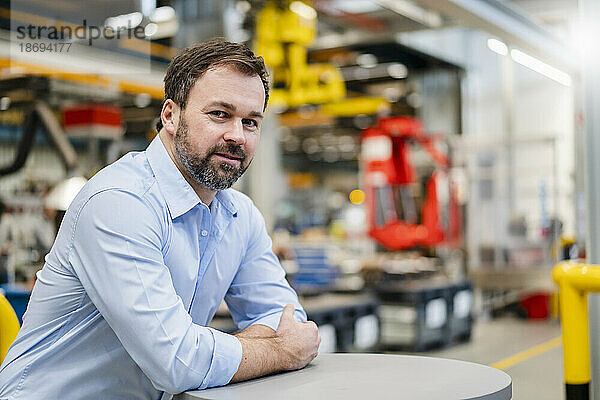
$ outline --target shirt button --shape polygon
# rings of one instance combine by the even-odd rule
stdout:
[[[208,235],[208,231],[206,230],[202,230],[201,233],[202,236],[204,237]]]

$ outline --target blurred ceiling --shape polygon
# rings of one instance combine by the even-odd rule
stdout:
[[[577,68],[573,60],[572,51],[568,44],[572,42],[573,31],[578,19],[578,0],[355,0],[351,1],[333,0],[316,0],[314,4],[320,13],[319,36],[315,44],[315,48],[327,48],[336,42],[349,46],[353,44],[393,40],[396,33],[419,30],[459,26],[482,30],[506,43],[567,71],[572,71]]]
[[[573,31],[579,20],[579,7],[578,0],[510,0],[509,3],[530,16],[549,30],[558,37],[567,42],[572,41]]]
[[[440,13],[430,0],[312,0],[313,5],[319,12],[322,20],[332,25],[331,29],[343,30],[349,28],[356,28],[375,32],[390,31],[399,32],[438,27],[458,22]],[[62,0],[20,0],[12,2],[11,7],[23,11],[27,10],[49,16],[53,14],[75,16],[79,18],[84,15],[89,18],[102,18],[141,10],[143,0],[104,0],[84,1]],[[578,0],[474,0],[483,3],[503,3],[520,11],[542,24],[551,27],[564,23],[577,17]],[[188,0],[174,1],[160,1],[160,3],[196,3],[198,8],[213,8],[215,0]],[[265,0],[251,0],[250,3],[256,7],[261,7]],[[468,4],[469,0],[458,3]],[[443,4],[444,0],[434,1]]]
[[[443,11],[449,8],[444,3],[456,4],[468,11],[469,5],[478,2],[491,5],[502,4],[509,7],[549,29],[553,33],[562,37],[566,32],[566,26],[577,18],[578,0],[397,0],[311,0],[319,15],[319,31],[325,35],[329,33],[342,33],[349,30],[359,30],[376,34],[404,32],[425,29],[432,29],[463,23],[461,16]],[[72,18],[79,19],[85,16],[89,22],[102,21],[109,17],[141,10],[146,0],[99,0],[89,1],[55,0],[51,2],[44,0],[20,0],[12,2],[11,8],[51,17],[68,19]],[[192,4],[199,9],[215,8],[216,0],[171,0],[158,3],[180,4],[179,10],[186,8]],[[249,0],[255,10],[263,6],[266,0]],[[237,2],[234,0],[227,0],[222,3]]]
[[[551,26],[560,23],[566,22],[571,18],[577,18],[578,8],[578,0],[511,0],[507,3],[519,8],[543,24]]]
[[[538,57],[568,69],[573,69],[569,48],[564,44],[569,42],[570,30],[577,20],[578,0],[312,0],[312,4],[319,13],[318,28],[319,36],[313,47],[317,49],[330,48],[335,46],[394,41],[397,33],[457,26],[462,26],[484,30],[509,44],[514,45]],[[240,1],[236,0],[159,0],[160,5],[173,4],[183,23],[173,44],[178,47],[210,36],[223,34],[223,15],[220,22],[214,11],[223,12],[227,3],[239,9],[239,4],[247,4],[253,15],[267,0]],[[153,0],[103,0],[85,1],[57,0],[50,2],[46,0],[13,0],[12,8],[61,19],[80,19],[85,16],[89,24],[101,24],[107,17],[139,11]]]
[[[86,19],[88,24],[103,24],[106,18],[118,15],[139,11],[141,3],[140,0],[97,0],[91,1],[55,0],[51,1],[45,0],[20,0],[11,2],[11,9],[65,21],[79,23],[82,18]]]
[[[331,24],[340,30],[359,29],[374,33],[391,32],[402,32],[441,27],[444,22],[442,16],[438,13],[409,0],[315,0],[313,4],[319,13],[321,20],[325,23],[323,28],[327,28],[327,24]]]

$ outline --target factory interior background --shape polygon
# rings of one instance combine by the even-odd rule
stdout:
[[[553,267],[563,260],[586,260],[587,235],[585,113],[582,53],[584,41],[581,4],[576,0],[251,0],[119,0],[67,1],[22,0],[0,2],[0,285],[19,318],[25,310],[36,272],[42,267],[66,208],[87,179],[128,152],[144,150],[157,133],[155,127],[163,99],[162,81],[166,67],[178,49],[218,36],[247,44],[264,59],[269,70],[272,92],[254,162],[234,187],[250,196],[265,218],[274,251],[322,338],[320,353],[361,352],[428,355],[477,362],[504,370],[512,377],[514,399],[565,399],[558,289],[552,278]],[[90,29],[66,42],[51,27],[106,27],[120,38],[92,37]],[[224,303],[210,326],[229,332],[236,330]]]

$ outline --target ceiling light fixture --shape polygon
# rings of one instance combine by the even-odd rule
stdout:
[[[536,58],[528,54],[516,49],[511,49],[510,54],[512,59],[516,62],[555,81],[567,87],[571,86],[572,80],[570,75],[556,68],[551,66]]]
[[[504,56],[508,55],[508,47],[506,44],[499,40],[493,38],[489,38],[487,42],[487,45],[490,50],[500,55]]]
[[[377,66],[378,62],[377,58],[375,55],[366,53],[368,54],[361,54],[356,57],[356,60],[357,64],[364,68],[372,68],[376,66]]]
[[[150,24],[146,25],[145,30],[144,32],[146,37],[151,37],[155,35],[158,31],[158,25],[155,23],[148,23]]]
[[[311,7],[305,3],[301,1],[294,1],[289,6],[290,10],[300,16],[306,19],[314,19],[317,17],[317,13],[314,8]]]
[[[170,21],[176,17],[176,12],[172,7],[168,6],[164,6],[155,9],[153,13],[151,14],[150,19],[153,22],[158,23]]]
[[[369,0],[355,0],[351,1],[343,0],[331,0],[330,5],[336,9],[349,13],[354,14],[361,14],[368,13],[381,10],[380,6],[374,2]]]
[[[107,18],[105,22],[105,26],[111,28],[116,31],[127,29],[131,29],[135,28],[140,25],[143,19],[143,14],[140,12],[132,12],[134,13],[125,14],[113,17]]]
[[[391,77],[397,79],[402,79],[407,77],[408,75],[408,71],[407,67],[403,64],[399,63],[393,63],[387,66],[387,71],[390,76]]]

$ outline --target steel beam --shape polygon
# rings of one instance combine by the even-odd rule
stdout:
[[[583,82],[584,94],[585,155],[586,175],[585,180],[587,236],[586,250],[588,263],[600,264],[600,171],[598,159],[600,152],[600,79],[598,72],[600,68],[600,56],[595,39],[600,36],[600,3],[596,0],[580,0],[580,6],[582,31],[586,32],[587,37],[583,38],[582,47]],[[600,299],[598,295],[590,296],[589,307],[589,320],[591,355],[592,399],[600,400]]]

